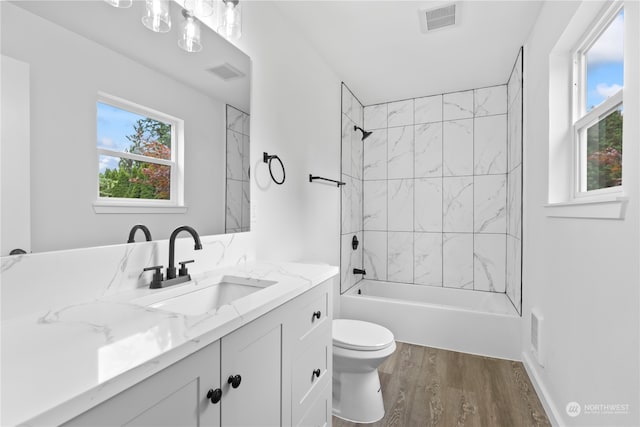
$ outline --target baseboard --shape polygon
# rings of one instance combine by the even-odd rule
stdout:
[[[547,389],[542,382],[535,366],[530,356],[527,352],[522,352],[522,362],[528,375],[539,398],[549,420],[552,425],[556,427],[563,427],[561,413],[551,399],[551,398]]]

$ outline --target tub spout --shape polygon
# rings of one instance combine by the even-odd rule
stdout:
[[[353,274],[359,274],[366,275],[366,271],[363,269],[354,268],[353,270]]]

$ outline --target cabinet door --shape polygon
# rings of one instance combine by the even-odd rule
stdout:
[[[114,426],[118,425],[135,426],[220,426],[220,402],[213,404],[207,397],[208,390],[218,388],[220,383],[219,371],[220,361],[220,342],[218,341],[193,354],[84,413],[65,424],[69,426]]]
[[[239,329],[221,340],[222,351],[221,372],[222,389],[221,422],[223,426],[274,426],[281,425],[281,323],[272,316],[267,315]],[[240,384],[235,388],[228,382],[228,378],[240,375]]]

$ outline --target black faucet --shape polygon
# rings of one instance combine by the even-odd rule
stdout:
[[[134,237],[137,230],[142,230],[145,236],[146,241],[152,241],[152,239],[151,234],[149,230],[145,225],[141,224],[137,224],[132,227],[130,231],[129,236],[127,243],[132,243],[136,242]]]
[[[166,271],[166,280],[174,279],[176,278],[175,257],[175,241],[179,233],[183,231],[190,233],[193,238],[195,242],[194,250],[202,250],[202,245],[198,233],[192,227],[188,226],[180,226],[173,231],[170,237],[169,242],[169,264]],[[183,262],[182,265],[181,272],[181,276],[186,276],[186,269]],[[192,262],[188,261],[184,263]],[[184,268],[184,274],[182,273]]]
[[[354,268],[353,270],[353,274],[357,275],[360,274],[365,275],[366,273],[367,272],[363,269]]]

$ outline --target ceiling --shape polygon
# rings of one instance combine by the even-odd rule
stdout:
[[[419,10],[430,9],[452,3],[448,1],[392,1],[364,0],[316,1],[275,1],[283,14],[290,19],[361,101],[365,105],[506,83],[520,47],[524,44],[541,8],[543,1],[456,1],[457,19],[455,26],[439,29],[425,34],[420,31]]]
[[[245,111],[250,111],[250,79],[251,65],[249,57],[215,32],[202,25],[201,36],[204,54],[193,54],[187,53],[178,48],[177,41],[182,20],[181,9],[173,6],[170,10],[173,28],[169,33],[155,33],[143,27],[140,17],[144,15],[145,2],[135,1],[130,9],[120,9],[112,7],[101,1],[44,1],[15,1],[13,4],[132,59],[137,62],[162,73],[216,99],[235,106]],[[241,71],[245,76],[234,79],[224,80],[214,74],[210,70],[226,63]]]

